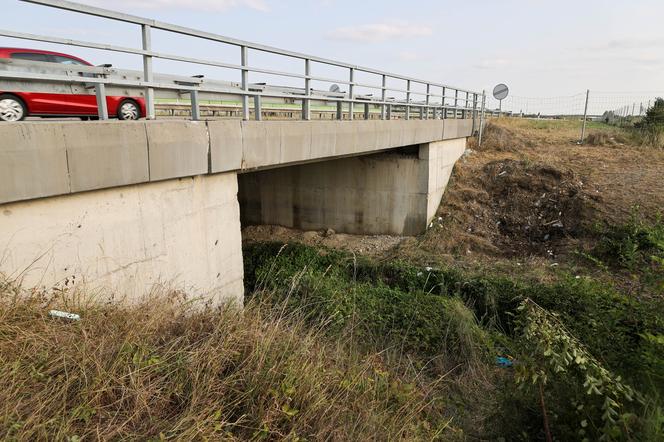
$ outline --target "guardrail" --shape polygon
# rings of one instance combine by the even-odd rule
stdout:
[[[454,118],[472,118],[475,132],[477,119],[483,120],[486,98],[485,93],[467,90],[443,84],[409,77],[337,61],[231,38],[194,29],[63,0],[19,0],[25,2],[137,25],[141,27],[141,49],[4,30],[0,30],[0,36],[117,52],[143,56],[143,76],[141,80],[116,79],[102,76],[73,78],[68,76],[39,73],[0,72],[0,78],[84,84],[93,84],[95,88],[100,119],[108,119],[105,85],[145,88],[146,118],[155,119],[155,89],[183,91],[190,93],[191,119],[200,119],[199,92],[231,94],[241,98],[242,118],[247,121],[250,117],[250,99],[253,99],[254,119],[262,120],[262,97],[294,99],[301,101],[301,119],[311,120],[311,103],[315,101],[336,102],[336,119],[342,120],[345,112],[349,120],[356,118],[354,106],[358,104],[364,106],[363,118],[370,119],[370,106],[380,106],[380,119],[411,118],[412,109],[418,109],[420,119],[439,118],[448,118],[451,112]],[[151,33],[154,29],[239,47],[240,65],[153,51]],[[155,58],[237,70],[240,74],[239,87],[209,87],[200,78],[170,83],[154,82],[153,62]],[[303,60],[303,70],[302,74],[254,67],[249,64],[248,49]],[[249,72],[299,79],[303,81],[302,89],[269,87],[254,88],[249,82]],[[349,75],[345,80],[313,76],[311,72],[311,62],[347,69]],[[312,89],[311,81],[317,81],[342,84],[348,87],[348,93],[327,94]],[[357,71],[379,76],[382,80],[380,85],[362,83],[355,80]],[[380,98],[355,93],[358,86],[380,91]],[[388,79],[406,81],[406,89],[401,89],[388,86]],[[387,97],[388,92],[405,93],[405,100],[391,99]],[[412,88],[417,84],[425,86],[426,92],[417,91]],[[413,100],[413,96],[420,96],[420,101]],[[441,93],[434,93],[434,89],[439,89]]]

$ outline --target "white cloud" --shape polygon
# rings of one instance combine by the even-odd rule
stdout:
[[[265,0],[191,0],[184,2],[181,0],[116,0],[110,4],[105,0],[84,0],[80,2],[95,6],[110,9],[120,8],[126,10],[136,9],[153,10],[162,10],[166,9],[175,10],[191,10],[209,12],[224,12],[231,9],[239,7],[244,7],[263,12],[267,12],[269,8]]]
[[[424,37],[432,35],[433,31],[430,27],[400,22],[393,22],[391,23],[382,23],[368,24],[351,27],[341,27],[328,34],[328,37],[332,39],[366,43],[377,43],[400,38],[405,38]]]

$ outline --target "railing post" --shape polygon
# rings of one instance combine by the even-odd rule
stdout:
[[[405,119],[408,120],[410,119],[410,95],[411,81],[407,80],[406,104],[405,115]]]
[[[387,104],[386,107],[386,118],[387,120],[391,120],[392,118],[392,104]]]
[[[369,103],[365,103],[364,106],[364,118],[365,120],[369,120],[370,118],[370,110]]]
[[[246,94],[248,91],[248,77],[249,71],[246,69],[242,69],[241,74],[241,84],[242,90],[246,93],[242,97],[242,119],[246,121],[249,120],[249,98]],[[241,63],[242,67],[248,67],[248,50],[246,46],[241,46]]]
[[[426,88],[426,101],[425,99],[426,105],[426,113],[424,119],[429,119],[429,115],[430,95],[430,85],[431,84],[427,83]]]
[[[154,89],[148,86],[145,91],[146,111],[146,119],[155,119]],[[153,82],[153,70],[152,55],[143,55],[143,71],[144,81],[149,83]],[[151,51],[151,26],[142,23],[142,47],[144,51]]]
[[[350,69],[349,82],[350,80],[349,87],[349,120],[353,121],[354,117],[354,101],[353,103],[354,97],[354,68],[349,68]]]
[[[467,92],[465,92],[465,97],[464,108],[462,112],[462,118],[466,119],[467,117],[467,110],[469,106],[468,102],[469,100],[469,93]]]
[[[191,118],[195,121],[200,120],[200,111],[198,91],[196,90],[191,90],[190,92],[191,108]]]
[[[476,124],[477,114],[477,95],[478,94],[474,93],[472,94],[473,98],[473,102],[472,119],[472,133],[474,134],[477,128]]]
[[[385,103],[386,99],[386,75],[382,75],[382,79],[381,100],[381,120],[385,120],[386,118],[386,107]]]
[[[262,121],[262,99],[261,95],[255,95],[254,98],[254,102],[255,120],[258,121]]]
[[[455,90],[454,103],[454,117],[455,119],[458,118],[458,90]]]
[[[305,97],[308,97],[303,100],[302,115],[302,120],[311,120],[310,103],[310,99],[309,99],[311,87],[310,86],[310,60],[305,58],[305,82],[304,86],[305,90]]]
[[[338,121],[343,119],[343,102],[341,101],[337,101],[336,117]]]
[[[444,87],[442,87],[442,102],[441,115],[441,119],[446,119],[447,115],[446,106],[446,88]]]
[[[96,99],[98,110],[98,115],[100,120],[108,120],[108,114],[106,98],[105,85],[102,83],[97,83],[95,86]]]

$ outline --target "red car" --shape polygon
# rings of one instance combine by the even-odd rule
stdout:
[[[91,118],[98,115],[96,95],[92,94],[69,94],[34,92],[22,92],[0,89],[0,121],[19,121],[28,116],[55,117],[73,117]],[[0,58],[6,58],[42,62],[48,62],[70,65],[93,66],[89,62],[70,55],[50,51],[15,48],[0,48]],[[145,115],[145,100],[141,97],[113,96],[106,96],[109,117],[116,117],[121,120],[136,120]]]

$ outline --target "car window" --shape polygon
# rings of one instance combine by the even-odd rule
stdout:
[[[85,65],[85,64],[77,60],[68,57],[60,56],[54,55],[56,56],[53,56],[55,62],[60,64],[71,65]]]
[[[46,62],[50,62],[49,56],[45,54],[33,53],[12,53],[9,58],[16,59],[33,61]]]

